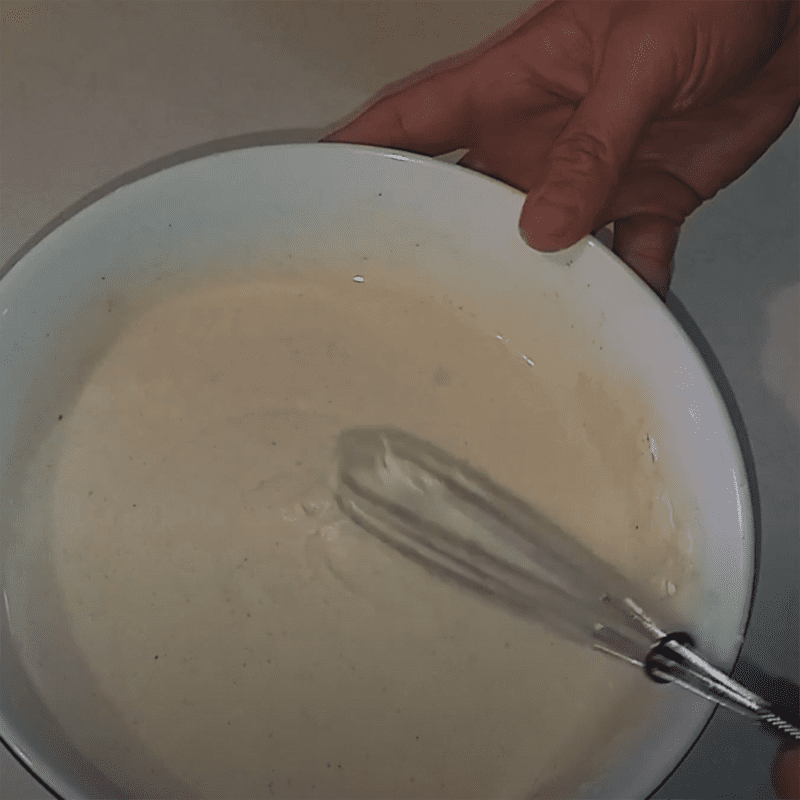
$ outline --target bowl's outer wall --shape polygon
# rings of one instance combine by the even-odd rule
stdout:
[[[204,273],[263,271],[271,253],[284,270],[287,251],[330,262],[341,254],[375,251],[377,242],[399,266],[412,243],[451,254],[439,262],[440,281],[467,281],[519,304],[542,286],[553,289],[617,359],[620,373],[637,374],[665,410],[665,426],[654,434],[663,447],[669,441],[699,502],[703,533],[702,566],[707,607],[695,630],[702,648],[723,667],[732,665],[740,646],[753,584],[753,525],[749,489],[736,438],[723,403],[708,371],[684,332],[643,282],[598,242],[589,238],[558,254],[545,255],[529,250],[515,228],[524,196],[504,185],[452,165],[375,148],[323,144],[250,148],[201,158],[157,173],[117,190],[69,219],[24,256],[0,281],[0,364],[2,514],[7,514],[27,456],[50,432],[53,413],[77,394],[93,358],[114,338],[129,313]],[[114,786],[100,787],[71,753],[60,744],[35,703],[18,701],[31,691],[3,636],[2,735],[16,751],[26,755],[52,787],[64,795],[113,794]],[[608,797],[647,795],[661,781],[695,739],[710,714],[706,704],[670,691],[661,718],[641,734],[641,752],[629,753],[592,791]],[[8,540],[0,541],[4,566]]]

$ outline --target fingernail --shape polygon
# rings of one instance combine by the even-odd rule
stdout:
[[[530,218],[542,232],[545,236],[562,239],[569,231],[570,226],[577,214],[577,209],[542,203],[537,203],[531,211]]]
[[[561,249],[571,244],[567,239],[578,213],[577,209],[538,202],[525,210],[525,229],[520,224],[520,233],[523,239],[527,244],[535,249],[546,252]]]

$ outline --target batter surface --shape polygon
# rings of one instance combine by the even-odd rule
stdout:
[[[54,481],[50,554],[72,641],[103,711],[101,733],[62,719],[86,754],[127,786],[136,786],[143,751],[166,779],[205,797],[491,797],[570,792],[604,757],[599,746],[631,723],[631,709],[644,708],[652,688],[631,668],[564,641],[436,580],[341,517],[329,491],[334,439],[345,426],[390,424],[407,430],[469,460],[533,502],[630,575],[664,596],[680,590],[690,572],[680,524],[659,501],[659,478],[647,436],[647,416],[632,397],[611,393],[587,373],[537,367],[477,324],[481,312],[374,275],[362,282],[316,271],[274,281],[208,285],[175,296],[135,318],[100,361],[68,419]]]

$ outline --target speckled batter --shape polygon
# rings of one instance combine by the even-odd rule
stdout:
[[[98,364],[68,419],[54,481],[50,553],[73,645],[88,670],[96,704],[105,707],[101,733],[62,715],[82,750],[125,785],[136,785],[139,746],[164,776],[205,797],[506,797],[569,791],[602,759],[602,743],[611,741],[654,689],[632,668],[568,643],[436,580],[350,523],[336,510],[329,488],[334,440],[344,426],[380,424],[398,425],[469,460],[536,504],[626,573],[662,595],[680,592],[691,571],[682,527],[660,486],[646,419],[634,396],[614,391],[567,360],[536,358],[480,324],[482,311],[374,272],[363,281],[317,271],[275,281],[208,285],[177,295],[134,319]],[[538,330],[539,352],[559,347],[557,331]]]

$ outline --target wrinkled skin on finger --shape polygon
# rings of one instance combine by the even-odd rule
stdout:
[[[530,246],[546,252],[561,249],[613,221],[615,250],[663,299],[671,281],[671,267],[682,222],[702,203],[744,173],[782,133],[794,116],[799,105],[800,57],[798,2],[571,2],[566,0],[548,5],[497,42],[384,93],[365,112],[324,140],[387,146],[434,156],[466,147],[462,163],[526,192],[519,229]]]

